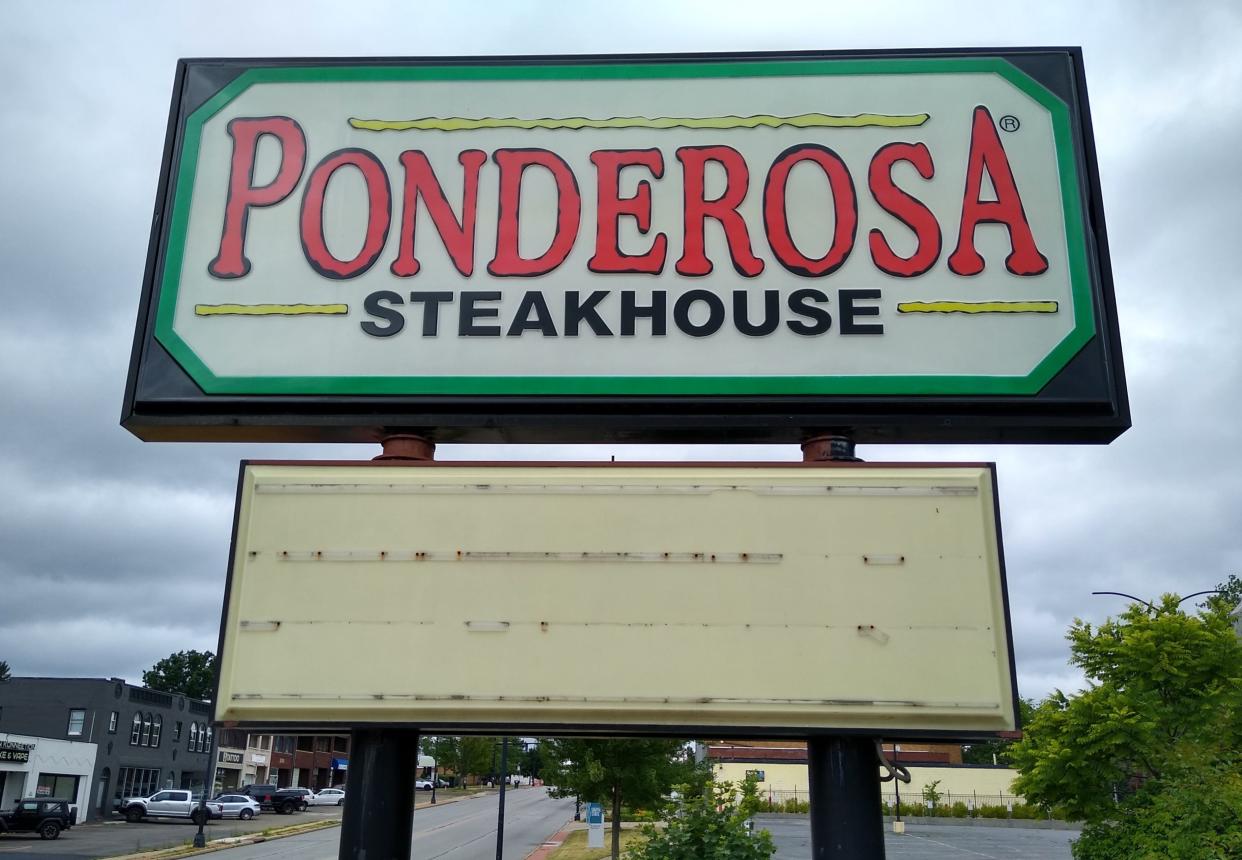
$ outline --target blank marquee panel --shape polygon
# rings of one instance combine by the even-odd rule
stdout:
[[[975,736],[1016,729],[1011,651],[993,470],[990,466],[693,466],[249,465],[243,467],[232,564],[223,623],[216,719],[245,725],[350,725],[378,723],[481,730],[492,725],[584,731],[597,728],[673,734],[694,728],[751,733],[794,730],[873,730],[886,735]]]

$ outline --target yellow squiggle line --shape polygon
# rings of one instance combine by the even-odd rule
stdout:
[[[426,118],[406,120],[385,120],[350,118],[349,125],[355,129],[373,131],[431,130],[446,131],[461,131],[502,128],[533,129],[608,129],[633,128],[666,129],[680,127],[695,129],[725,129],[790,126],[800,128],[917,127],[929,120],[929,114],[900,115],[862,114],[843,116],[810,113],[795,116],[783,117],[767,115],[694,118],[690,117],[620,117],[596,119],[578,117],[533,119],[509,118]]]
[[[231,304],[210,305],[206,304],[195,304],[195,314],[199,316],[230,315],[340,315],[348,313],[348,304],[257,304],[253,305]]]
[[[1009,313],[1057,313],[1060,305],[1055,301],[999,301],[977,302],[937,301],[935,302],[908,302],[898,303],[897,309],[899,313],[955,313],[978,314]]]

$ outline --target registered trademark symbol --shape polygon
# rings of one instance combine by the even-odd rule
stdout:
[[[1017,117],[1012,115],[1005,115],[1000,118],[998,124],[1001,129],[1006,132],[1015,132],[1019,129],[1021,124]]]

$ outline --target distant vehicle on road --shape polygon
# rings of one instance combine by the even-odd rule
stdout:
[[[245,795],[237,794],[228,794],[218,796],[211,802],[220,806],[222,818],[236,818],[242,820],[248,820],[261,813],[261,804],[253,798]]]
[[[208,818],[221,817],[222,811],[218,804],[208,801],[205,805],[196,799],[189,790],[172,790],[161,791],[149,797],[132,797],[123,799],[120,806],[120,812],[129,823],[137,823],[146,818],[185,818],[196,824],[205,823]]]
[[[345,790],[338,788],[326,788],[316,793],[312,794],[306,798],[307,803],[312,806],[323,805],[331,805],[340,806],[344,805],[345,799]]]
[[[75,815],[75,811],[66,800],[50,799],[24,799],[18,801],[13,810],[6,812],[0,812],[0,833],[19,832],[37,832],[42,840],[57,839],[61,832],[72,827]]]
[[[429,791],[433,789],[433,783],[431,779],[420,778],[415,781],[416,790],[424,790]]]

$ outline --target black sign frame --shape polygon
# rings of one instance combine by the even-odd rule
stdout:
[[[826,52],[324,59],[183,60],[178,63],[121,424],[146,441],[368,442],[396,432],[417,433],[438,442],[523,443],[639,442],[644,443],[795,443],[827,432],[845,434],[860,442],[1108,443],[1131,426],[1096,155],[1081,50],[1073,47]],[[601,64],[680,63],[947,57],[1003,58],[1064,100],[1069,109],[1084,221],[1095,330],[1087,344],[1034,395],[1010,395],[709,395],[430,395],[406,396],[206,394],[154,336],[159,284],[168,249],[173,187],[189,114],[247,69],[289,66]]]

